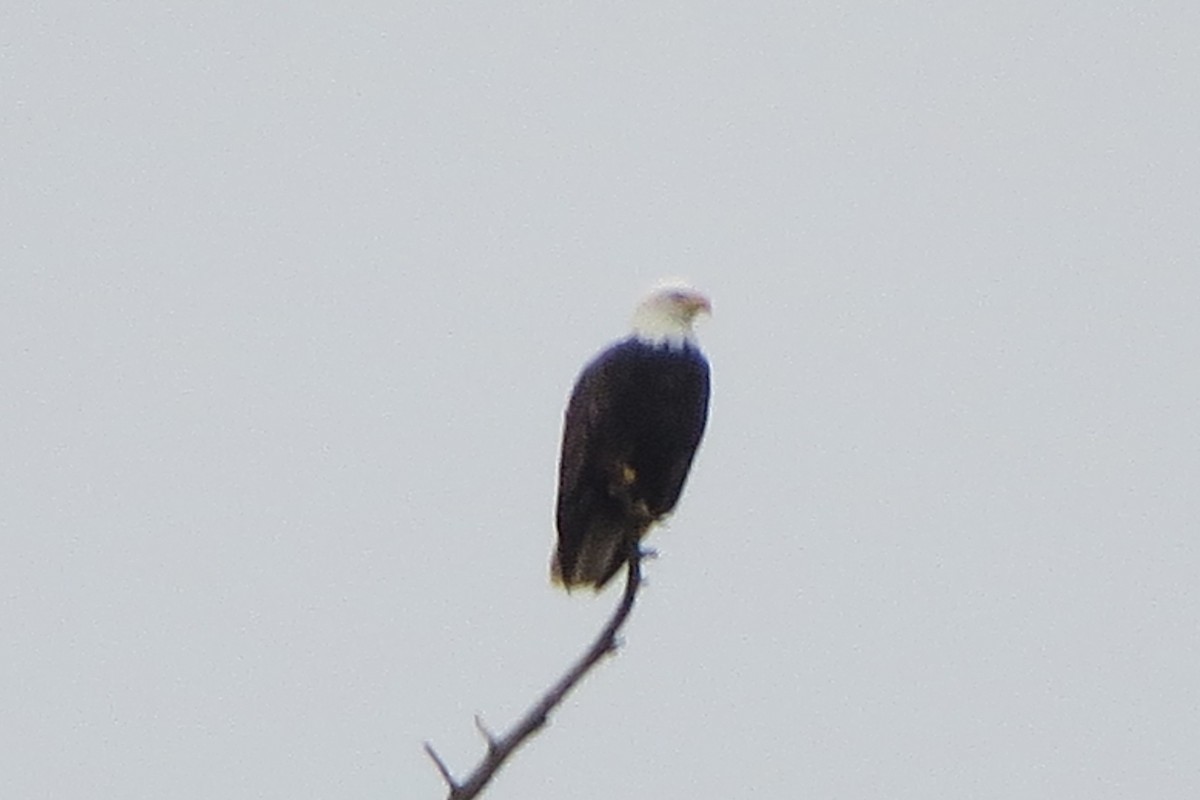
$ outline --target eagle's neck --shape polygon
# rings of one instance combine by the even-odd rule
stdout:
[[[638,310],[634,317],[633,335],[639,342],[656,347],[667,347],[673,350],[682,350],[687,347],[697,347],[697,341],[691,324],[652,308]]]

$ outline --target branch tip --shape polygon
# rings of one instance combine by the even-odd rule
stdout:
[[[460,787],[451,774],[447,766],[427,740],[424,744],[424,749],[435,765],[441,776],[453,793],[458,791]]]
[[[476,714],[474,717],[475,726],[477,730],[486,741],[489,751],[495,751],[499,745],[498,741],[494,734],[488,729],[484,723],[480,714]]]

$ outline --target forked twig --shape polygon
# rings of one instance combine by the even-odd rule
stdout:
[[[498,737],[489,732],[477,715],[476,726],[485,739],[488,747],[483,759],[469,776],[460,782],[455,779],[444,762],[427,741],[423,746],[449,788],[448,800],[468,800],[476,798],[510,756],[534,733],[546,724],[549,715],[584,676],[608,653],[615,652],[618,647],[617,635],[632,610],[641,582],[640,564],[643,554],[636,542],[632,547],[628,561],[627,580],[621,601],[613,615],[589,648],[580,659],[507,733]]]

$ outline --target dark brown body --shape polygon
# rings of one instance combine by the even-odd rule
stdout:
[[[569,589],[582,584],[602,588],[626,561],[631,548],[653,524],[675,508],[706,425],[709,391],[709,368],[706,359],[693,347],[654,346],[630,337],[605,351],[586,367],[577,382],[566,412],[560,465],[557,510],[558,540],[553,573]]]

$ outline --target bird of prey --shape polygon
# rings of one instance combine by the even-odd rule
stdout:
[[[651,292],[635,309],[632,334],[599,353],[583,370],[576,382],[565,415],[560,461],[556,518],[558,536],[551,577],[567,589],[588,585],[599,591],[627,561],[632,549],[652,525],[670,513],[678,501],[706,424],[710,383],[708,362],[697,346],[692,324],[699,313],[712,313],[708,298],[684,285],[664,285]]]

